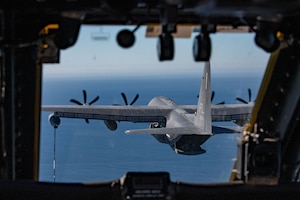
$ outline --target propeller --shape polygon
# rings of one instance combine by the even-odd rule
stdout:
[[[139,96],[139,94],[136,94],[136,95],[133,100],[132,100],[130,104],[128,104],[128,101],[126,96],[125,93],[122,92],[121,94],[125,103],[125,105],[132,105],[138,100]]]
[[[212,90],[211,97],[211,101],[212,103],[215,95],[215,92],[213,91]],[[217,103],[217,105],[220,105],[225,104],[225,101],[224,101]]]
[[[211,101],[212,103],[215,95],[215,92],[213,91],[212,90],[211,97]],[[218,104],[215,105],[220,105],[225,104],[225,101],[221,101],[223,102],[219,102]],[[197,95],[197,98],[199,98],[199,95]]]
[[[237,97],[236,100],[241,102],[245,104],[249,104],[247,103],[251,102],[252,93],[250,88],[248,88],[248,101],[244,100],[243,98]]]
[[[78,105],[91,105],[97,101],[98,101],[100,97],[98,96],[96,96],[93,100],[88,103],[87,102],[87,95],[86,90],[83,90],[83,103],[82,103],[79,101],[75,99],[70,99],[70,102],[74,103]],[[89,123],[89,120],[87,119],[85,119],[86,123]]]
[[[116,130],[118,126],[117,125],[116,121],[114,120],[104,120],[104,122],[108,129],[112,130],[112,131]],[[122,92],[121,95],[122,96],[126,106],[131,105],[132,105],[136,102],[139,97],[139,94],[136,94],[136,95],[133,100],[132,100],[130,104],[128,104],[128,101],[126,96],[125,93]],[[114,105],[118,106],[121,104],[115,104]]]
[[[213,101],[215,94],[214,90],[213,92],[212,90],[211,99],[211,103]]]
[[[106,126],[108,129],[113,131],[117,129],[118,125],[117,127],[117,122],[114,120],[104,120],[104,122]],[[126,106],[131,105],[133,105],[137,100],[139,98],[139,94],[136,94],[136,95],[133,100],[132,100],[130,104],[128,104],[128,101],[126,96],[125,93],[122,92],[121,95],[124,101]],[[119,106],[120,106],[120,104],[114,104],[112,105]]]

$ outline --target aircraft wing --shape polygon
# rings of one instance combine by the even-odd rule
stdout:
[[[109,105],[97,106],[92,106],[86,105],[82,106],[72,105],[42,105],[42,111],[54,112],[55,115],[59,117],[70,118],[95,119],[102,120],[129,121],[136,122],[166,122],[166,118],[170,112],[177,108],[183,109],[189,113],[196,113],[196,105],[161,106],[114,106]],[[253,102],[248,104],[234,104],[216,105],[212,105],[211,111],[212,115],[212,122],[229,121],[233,121],[240,125],[244,125],[246,120],[248,120],[253,108]]]
[[[170,107],[160,106],[106,106],[108,105],[101,106],[65,106],[56,105],[52,106],[42,106],[42,111],[49,111],[54,112],[55,116],[69,118],[95,119],[102,120],[128,121],[135,122],[166,122],[166,117],[174,108]]]
[[[253,102],[249,102],[248,104],[229,104],[215,105],[211,105],[212,122],[232,121],[236,123],[241,126],[245,124],[245,123],[250,117],[254,104]],[[179,105],[178,107],[185,110],[186,111],[191,114],[196,112],[196,105]]]

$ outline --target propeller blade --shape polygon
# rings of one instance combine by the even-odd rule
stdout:
[[[86,104],[87,98],[86,90],[83,90],[83,91],[84,104]]]
[[[139,93],[138,95],[137,93],[135,97],[130,104],[131,105],[132,105],[136,102],[139,97]]]
[[[87,94],[86,90],[82,90],[83,92],[83,97],[84,103],[82,103],[75,99],[70,99],[70,102],[74,103],[78,105],[86,105],[87,99]],[[95,97],[91,102],[90,101],[88,105],[90,105],[96,102],[99,98],[99,96]],[[89,123],[89,119],[85,118],[87,119],[85,119],[86,123]]]
[[[248,88],[248,92],[249,102],[251,102],[251,98],[252,94],[251,95],[251,90],[252,89]]]
[[[211,101],[212,103],[215,96],[215,92],[213,91],[212,90],[211,97]],[[218,103],[215,105],[220,105],[225,104],[225,101],[223,101]]]
[[[248,104],[248,102],[241,98],[237,97],[236,100],[246,104]]]
[[[91,105],[97,101],[99,100],[99,96],[95,97],[90,103],[89,101],[89,105]]]
[[[128,105],[127,97],[126,97],[125,93],[122,92],[121,94],[125,103],[125,105]]]
[[[214,90],[213,92],[212,90],[211,99],[211,103],[213,101],[215,94]]]
[[[84,105],[82,103],[74,99],[72,99],[69,101],[78,105]]]

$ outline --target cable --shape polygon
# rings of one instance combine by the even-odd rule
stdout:
[[[56,180],[56,156],[55,158],[56,154],[56,128],[54,128],[54,133],[53,142],[54,140],[53,144],[54,142],[53,153],[53,181],[55,184]]]

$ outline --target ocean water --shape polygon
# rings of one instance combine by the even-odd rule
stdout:
[[[145,172],[162,171],[169,172],[172,181],[194,182],[203,183],[225,182],[229,180],[230,175],[237,153],[237,139],[240,134],[226,134],[214,135],[202,146],[207,152],[201,155],[189,156],[176,154],[168,145],[160,143],[150,135],[127,135],[123,132],[128,129],[148,128],[148,124],[142,123],[120,122],[116,131],[109,131],[101,120],[92,120],[87,124],[83,119],[61,119],[61,125],[56,130],[56,137],[54,141],[54,129],[48,122],[49,112],[42,112],[41,120],[40,160],[39,181],[54,182],[53,162],[55,149],[56,170],[55,168],[56,182],[97,182],[115,180],[121,178],[127,171],[141,171]],[[119,78],[80,79],[44,79],[42,90],[42,105],[71,105],[70,99],[73,98],[83,102],[82,90],[86,89],[88,102],[99,94],[100,98],[94,105],[101,105],[124,104],[120,93],[124,92],[130,102],[137,93],[141,96],[134,105],[146,105],[153,97],[162,95],[171,98],[178,104],[196,104],[200,85],[200,77],[183,77],[161,78],[150,77],[133,79]],[[227,103],[239,103],[234,98],[241,97],[248,101],[248,88],[252,89],[252,100],[254,100],[258,91],[261,80],[261,75],[248,77],[240,76],[212,77],[212,89],[215,93],[214,104],[223,101]]]

